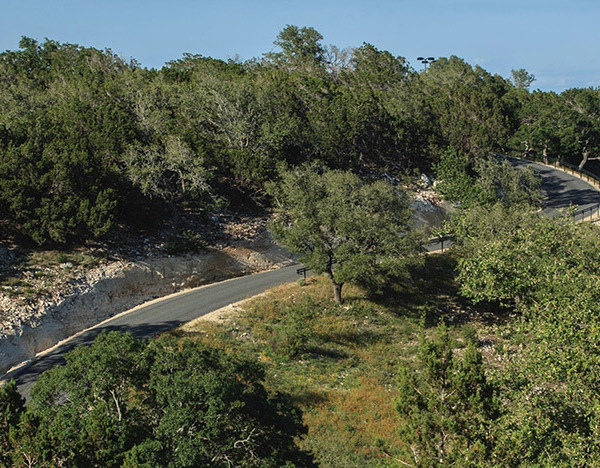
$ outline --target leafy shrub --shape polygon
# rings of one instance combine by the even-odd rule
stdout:
[[[467,347],[461,360],[454,356],[452,338],[442,321],[431,339],[422,332],[418,351],[419,367],[415,371],[405,364],[400,367],[398,377],[399,397],[397,401],[397,410],[401,417],[399,428],[401,436],[406,443],[406,451],[404,455],[404,464],[421,467],[447,466],[468,461],[464,466],[479,466],[489,458],[494,444],[486,428],[498,415],[494,387],[487,382],[484,370],[482,357],[472,342]]]
[[[206,240],[203,239],[202,235],[192,230],[185,230],[182,234],[171,237],[171,239],[164,244],[164,249],[167,254],[174,255],[178,255],[188,253],[200,253],[206,248],[207,244]]]
[[[474,203],[478,197],[478,189],[475,184],[475,179],[474,175],[470,169],[470,165],[468,157],[460,154],[452,148],[448,148],[441,156],[440,160],[436,166],[436,171],[438,182],[436,189],[449,201],[459,202],[464,206],[468,206]]]
[[[222,351],[169,337],[153,341],[147,346],[124,333],[102,333],[91,346],[78,348],[66,356],[66,367],[56,367],[42,375],[31,394],[31,400],[25,412],[19,410],[19,400],[11,393],[0,390],[0,408],[6,415],[9,439],[3,441],[1,457],[20,467],[34,458],[40,466],[182,466],[249,467],[313,466],[311,456],[299,449],[294,440],[305,433],[301,413],[283,393],[269,394],[263,386],[264,370],[256,361],[232,356]],[[20,424],[14,422],[20,412]]]
[[[316,310],[319,306],[313,301],[309,299],[290,304],[283,309],[281,318],[279,322],[273,325],[274,351],[281,356],[290,359],[298,356],[307,351],[309,343],[314,336],[314,332],[311,326],[311,322],[314,318],[316,314]]]

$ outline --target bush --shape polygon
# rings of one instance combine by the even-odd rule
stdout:
[[[455,202],[459,202],[464,206],[469,206],[477,201],[479,192],[476,186],[474,175],[470,169],[469,158],[465,155],[460,155],[453,148],[448,148],[442,155],[439,162],[435,167],[438,180],[437,191],[449,201]]]
[[[312,458],[297,447],[294,439],[306,433],[301,413],[284,394],[269,394],[263,386],[264,370],[256,361],[229,355],[222,351],[169,337],[151,342],[148,346],[133,339],[130,334],[102,333],[91,346],[78,348],[66,356],[66,366],[55,368],[43,374],[32,391],[30,403],[19,424],[15,424],[9,413],[10,437],[6,453],[16,466],[34,458],[42,466],[235,466],[252,467],[313,466]]]
[[[275,352],[281,356],[289,359],[297,357],[308,350],[308,344],[315,335],[310,323],[314,318],[316,314],[315,310],[318,306],[315,302],[309,299],[301,302],[291,304],[284,308],[281,320],[273,326],[274,336],[274,344]]]
[[[200,253],[207,247],[207,242],[202,237],[202,235],[191,230],[185,230],[182,234],[173,236],[170,240],[165,243],[164,248],[165,252],[170,255],[179,255],[187,253]]]

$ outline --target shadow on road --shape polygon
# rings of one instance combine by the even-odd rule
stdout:
[[[545,212],[551,216],[558,213],[558,210],[567,208],[571,206],[576,206],[580,208],[587,208],[593,205],[600,204],[600,192],[591,185],[575,176],[571,175],[559,170],[539,164],[513,158],[508,158],[511,164],[516,167],[530,167],[538,174],[542,177],[542,190],[546,193],[545,202]]]
[[[136,339],[147,339],[164,332],[180,326],[184,323],[180,321],[169,321],[156,324],[145,324],[133,326],[123,325],[113,325],[107,324],[106,326],[94,328],[87,331],[78,336],[71,339],[66,343],[57,346],[50,351],[38,357],[34,358],[22,367],[8,373],[3,377],[7,380],[14,379],[17,383],[20,393],[28,400],[30,391],[36,381],[41,373],[58,365],[64,365],[65,361],[64,354],[82,345],[86,346],[91,344],[99,334],[105,331],[118,331],[123,333],[127,332],[132,334]]]

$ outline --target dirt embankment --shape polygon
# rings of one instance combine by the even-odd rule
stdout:
[[[293,262],[290,253],[272,243],[265,226],[266,220],[240,223],[230,223],[225,229],[229,245],[207,249],[204,253],[194,255],[172,256],[156,254],[142,254],[133,260],[108,261],[90,268],[73,268],[68,263],[56,267],[54,272],[48,272],[49,277],[65,268],[69,269],[67,279],[52,283],[47,292],[28,299],[11,293],[12,287],[0,291],[0,374],[78,332],[101,322],[106,319],[150,300],[189,288],[240,275],[269,269]],[[424,189],[414,198],[415,226],[438,225],[448,214],[433,191]],[[28,281],[40,288],[45,288],[45,279],[36,278],[36,271],[23,271]]]
[[[37,353],[80,331],[149,300],[189,288],[240,275],[269,269],[292,261],[288,252],[272,243],[265,231],[264,232],[253,240],[241,240],[221,249],[208,249],[205,253],[194,255],[151,257],[128,261],[122,260],[110,262],[85,270],[47,295],[26,303],[6,294],[0,294],[0,373],[4,373],[11,367],[32,357]]]

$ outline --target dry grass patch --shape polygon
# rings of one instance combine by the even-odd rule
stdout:
[[[427,316],[426,324],[436,325],[441,316],[451,323],[461,322],[451,329],[458,347],[462,346],[464,335],[484,335],[485,323],[466,321],[474,330],[465,327],[465,320],[449,320],[450,317],[465,316],[464,312],[456,310],[456,291],[452,276],[452,257],[427,260],[430,269],[415,273],[414,281],[398,287],[392,295],[374,300],[357,287],[345,286],[345,303],[341,305],[332,302],[331,281],[324,277],[312,277],[305,284],[295,283],[281,286],[235,307],[220,323],[200,321],[178,333],[229,352],[254,356],[265,365],[267,389],[287,392],[302,409],[309,434],[300,444],[313,452],[322,466],[335,467],[396,466],[397,456],[403,449],[397,430],[399,417],[395,410],[397,370],[401,362],[414,361],[422,316]],[[442,307],[448,297],[452,298],[452,308]]]

